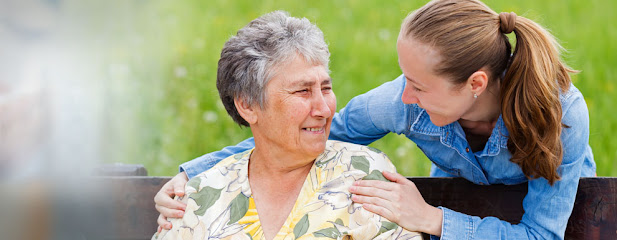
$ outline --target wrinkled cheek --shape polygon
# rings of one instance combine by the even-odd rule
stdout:
[[[329,104],[327,105],[329,105],[333,115],[336,111],[337,103],[336,97],[333,92],[332,95],[332,97]]]

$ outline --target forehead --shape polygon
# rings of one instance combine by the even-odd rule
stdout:
[[[417,66],[425,70],[432,72],[433,68],[437,66],[442,60],[441,55],[434,47],[428,44],[417,41],[412,38],[399,38],[397,42],[397,50],[399,59],[399,63],[403,62],[407,63],[411,67]]]
[[[441,60],[440,54],[431,45],[416,41],[411,38],[404,39],[398,38],[397,47],[399,65],[405,76],[413,82],[418,83],[421,85],[429,86],[431,85],[440,84],[442,80],[447,82],[446,77],[435,73],[435,70]]]
[[[288,86],[313,84],[316,82],[328,82],[330,78],[328,73],[326,67],[320,64],[314,64],[307,62],[302,56],[296,56],[291,61],[287,61],[283,63],[278,67],[275,75],[270,81],[268,85],[279,85]]]

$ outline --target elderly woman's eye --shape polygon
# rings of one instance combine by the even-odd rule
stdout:
[[[301,89],[303,90],[299,90],[294,93],[306,93],[310,91],[307,89]]]

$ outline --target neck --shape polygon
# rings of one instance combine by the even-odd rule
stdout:
[[[461,117],[458,121],[466,132],[481,135],[490,135],[501,113],[501,107],[498,87],[493,87],[477,98],[470,111]]]
[[[256,146],[250,158],[249,167],[250,174],[254,176],[267,176],[271,179],[304,179],[310,170],[316,157],[306,156],[298,156],[293,153],[290,153],[286,151],[277,151],[276,147],[259,146],[260,141],[256,140]]]
[[[259,212],[258,217],[261,223],[263,232],[266,239],[273,239],[281,229],[292,210],[295,204],[312,166],[315,158],[306,158],[296,159],[292,154],[281,154],[271,149],[276,149],[277,147],[264,148],[258,144],[260,141],[256,139],[256,146],[251,155],[249,160],[248,173],[248,179],[257,211]]]
[[[481,95],[476,99],[470,111],[463,115],[459,121],[469,122],[490,123],[495,123],[501,113],[500,97],[499,92],[498,84],[494,84],[492,88],[488,89]]]

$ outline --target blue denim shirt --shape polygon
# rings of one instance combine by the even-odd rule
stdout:
[[[404,135],[416,144],[432,162],[431,176],[442,177],[462,177],[476,184],[516,184],[528,182],[528,192],[523,201],[524,214],[519,224],[511,224],[493,217],[482,218],[461,213],[442,207],[443,212],[442,239],[563,239],[567,222],[572,210],[580,177],[588,177],[595,176],[595,164],[589,143],[589,114],[583,97],[579,90],[572,85],[568,92],[560,95],[563,117],[561,122],[571,127],[562,129],[562,139],[564,155],[559,171],[562,179],[551,186],[545,178],[527,180],[519,166],[509,161],[511,156],[507,148],[508,132],[500,116],[487,143],[482,151],[472,152],[462,129],[458,122],[441,127],[432,124],[426,111],[415,104],[409,105],[402,103],[401,96],[406,82],[401,75],[396,79],[354,98],[334,116],[329,139],[351,142],[359,144],[369,144],[391,132]],[[235,146],[202,156],[180,166],[181,171],[185,171],[190,178],[208,169],[227,156],[252,148],[254,144],[252,137]],[[433,235],[431,239],[439,239]]]

